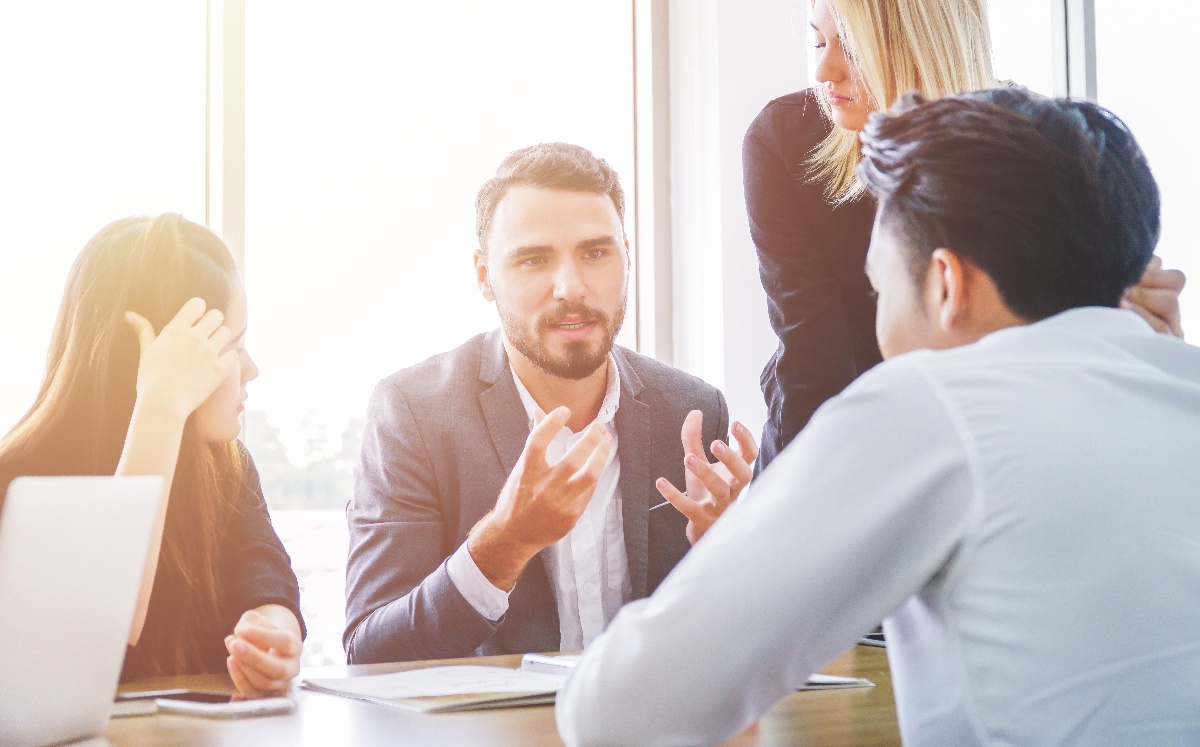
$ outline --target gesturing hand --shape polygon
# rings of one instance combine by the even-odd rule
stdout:
[[[570,411],[565,407],[559,407],[535,423],[521,455],[503,487],[494,509],[477,524],[468,538],[468,549],[477,566],[494,585],[505,590],[511,589],[525,566],[538,552],[556,542],[571,530],[589,503],[609,457],[612,439],[604,425],[594,422],[557,463],[550,465],[546,457],[546,448],[570,418]]]
[[[758,454],[757,444],[747,428],[737,421],[731,429],[739,445],[739,450],[731,449],[724,441],[715,440],[710,449],[718,461],[710,464],[705,457],[702,439],[702,412],[694,409],[685,419],[681,432],[681,438],[684,450],[686,494],[682,493],[665,478],[659,478],[655,485],[662,496],[689,519],[685,533],[690,543],[695,544],[750,482],[753,475],[752,465]]]
[[[140,351],[136,388],[139,400],[168,408],[168,413],[186,418],[213,393],[234,367],[236,359],[236,351],[221,352],[232,338],[231,330],[223,324],[223,314],[217,309],[206,310],[206,303],[198,297],[186,302],[172,320],[156,335],[150,322],[135,312],[127,311],[124,318],[138,336]]]
[[[1161,258],[1155,255],[1151,260],[1138,284],[1128,289],[1121,300],[1121,306],[1134,311],[1141,316],[1159,332],[1183,338],[1179,298],[1186,281],[1184,274],[1178,270],[1163,270]]]
[[[244,613],[235,627],[233,635],[225,637],[225,645],[230,655],[227,659],[227,669],[241,695],[249,697],[258,697],[286,692],[292,679],[298,674],[302,646],[300,638],[294,631],[281,627],[257,610],[250,610]]]

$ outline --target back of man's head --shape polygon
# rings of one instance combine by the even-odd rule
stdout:
[[[880,223],[896,233],[910,251],[909,266],[915,282],[921,283],[934,250],[947,247],[983,270],[994,282],[1003,301],[1015,315],[1031,322],[1079,306],[1117,306],[1124,290],[1138,281],[1152,256],[1160,231],[1159,191],[1141,149],[1123,122],[1105,108],[1090,103],[1046,98],[1023,89],[1005,88],[962,94],[931,101],[910,93],[888,113],[874,115],[861,135],[863,156],[858,176],[879,202]]]
[[[511,152],[498,167],[495,176],[482,185],[476,198],[476,228],[480,252],[486,254],[486,242],[497,206],[511,186],[522,185],[557,190],[603,194],[610,198],[620,219],[624,218],[625,198],[616,173],[607,162],[581,146],[565,143],[541,143]]]

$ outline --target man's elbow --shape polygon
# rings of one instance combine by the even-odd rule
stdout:
[[[365,620],[361,620],[353,625],[348,624],[343,636],[343,643],[347,664],[353,665],[358,664],[375,663],[367,656],[366,647],[360,645],[362,638],[359,634]]]
[[[375,609],[353,621],[348,620],[343,640],[348,665],[355,665],[398,662],[420,657],[403,657],[402,646],[396,645],[401,643],[394,634],[387,634],[388,626],[382,618],[384,607]]]
[[[605,709],[597,704],[593,703],[584,704],[578,688],[565,688],[559,692],[555,708],[556,722],[560,737],[568,747],[589,747],[593,745],[632,743],[622,739],[622,734],[616,734],[610,729],[606,729]]]
[[[564,743],[570,747],[596,747],[618,745],[636,745],[648,747],[664,743],[663,721],[637,705],[638,697],[629,698],[635,688],[613,687],[611,682],[602,687],[595,681],[572,677],[558,694],[555,710],[558,731]]]

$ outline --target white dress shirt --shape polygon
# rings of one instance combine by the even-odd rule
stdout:
[[[1079,308],[1032,325],[998,331],[976,344],[948,351],[912,353],[881,364],[828,403],[756,483],[754,497],[731,508],[649,599],[630,604],[587,652],[558,698],[558,725],[567,744],[690,744],[718,742],[741,730],[884,618],[899,720],[905,745],[1080,744],[1200,744],[1200,349],[1159,334],[1129,310]]]
[[[611,453],[589,504],[571,532],[548,549],[547,570],[559,614],[561,650],[579,650],[600,635],[624,604],[633,597],[624,539],[621,495],[619,489],[620,463],[617,455],[618,437],[613,420],[620,404],[620,379],[616,364],[610,354],[606,391],[596,421],[606,426],[612,437]],[[507,611],[508,594],[491,584],[473,561],[464,542],[450,559],[447,570],[457,589],[479,613],[496,622]],[[547,463],[556,464],[583,435],[564,427],[554,436],[546,451]],[[513,378],[532,427],[535,402],[514,370]]]

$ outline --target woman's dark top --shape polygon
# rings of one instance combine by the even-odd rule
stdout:
[[[298,581],[291,567],[290,558],[271,523],[257,471],[247,452],[241,447],[246,470],[241,490],[218,550],[220,622],[201,632],[201,649],[205,672],[225,672],[227,653],[224,642],[244,612],[266,604],[278,604],[291,610],[299,621],[303,637],[307,631],[301,614]],[[137,647],[127,647],[121,682],[147,675],[147,663]],[[155,601],[152,594],[150,614],[154,614]]]
[[[841,392],[851,381],[882,360],[874,332],[876,303],[864,269],[874,215],[874,203],[867,196],[835,208],[823,196],[823,184],[809,182],[807,159],[831,129],[811,88],[770,101],[749,127],[743,143],[744,186],[751,234],[758,253],[761,280],[767,295],[770,321],[780,344],[759,378],[769,412],[757,467],[760,471],[796,436],[823,402]]]

